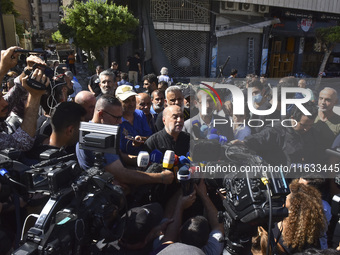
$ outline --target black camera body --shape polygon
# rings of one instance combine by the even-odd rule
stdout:
[[[27,85],[34,89],[41,90],[46,90],[47,88],[44,84],[32,78],[33,74],[33,73],[37,68],[41,70],[42,70],[46,77],[48,77],[50,80],[51,81],[53,77],[54,73],[52,69],[44,65],[35,63],[33,66],[33,70],[32,71],[28,70],[25,71],[25,74],[29,76],[27,80]]]
[[[61,189],[58,193],[53,193],[41,212],[34,226],[27,233],[25,239],[25,243],[13,253],[18,255],[23,253],[28,254],[89,254],[90,250],[95,248],[94,240],[98,241],[104,239],[108,241],[116,240],[121,236],[122,232],[120,221],[126,207],[124,195],[120,187],[112,184],[113,175],[99,171],[88,171],[79,177],[68,187]],[[65,168],[70,164],[64,164]]]
[[[231,254],[249,254],[251,247],[251,239],[257,232],[257,226],[263,226],[268,227],[269,217],[274,222],[278,222],[288,215],[288,210],[284,206],[286,195],[290,192],[282,171],[275,172],[262,170],[261,166],[267,166],[266,162],[254,152],[243,145],[231,145],[233,144],[221,145],[217,141],[202,140],[192,143],[190,150],[190,155],[194,161],[201,161],[205,160],[207,168],[212,167],[216,170],[218,165],[222,169],[234,169],[234,171],[227,171],[214,175],[220,179],[206,179],[207,187],[226,191],[225,198],[222,202],[224,211],[219,212],[220,221],[224,223],[225,237],[225,249]],[[256,171],[248,170],[253,167]],[[221,174],[224,176],[222,179]]]

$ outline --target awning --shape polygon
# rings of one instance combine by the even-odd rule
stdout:
[[[261,22],[253,24],[235,28],[223,30],[216,31],[216,37],[220,37],[224,36],[231,35],[239,33],[248,32],[254,32],[254,29],[258,29],[275,24],[280,23],[280,19],[276,18],[275,19]]]

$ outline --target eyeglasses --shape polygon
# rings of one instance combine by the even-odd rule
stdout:
[[[149,85],[149,83],[144,83],[144,85]]]
[[[104,110],[101,110],[104,112],[114,118],[118,121],[124,116],[116,116],[112,114],[111,114],[108,112]]]

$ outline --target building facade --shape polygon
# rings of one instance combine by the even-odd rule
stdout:
[[[340,0],[319,1],[315,0],[246,0],[217,1],[213,0],[190,0],[186,1],[174,0],[150,0],[150,13],[157,36],[174,70],[174,76],[206,76],[215,77],[220,75],[219,72],[223,66],[223,75],[227,76],[232,68],[238,69],[240,78],[252,73],[259,75],[264,74],[270,77],[281,77],[294,74],[302,74],[313,77],[317,76],[323,53],[320,48],[315,37],[315,32],[317,28],[337,25],[340,18]],[[340,61],[336,47],[326,67],[331,70],[337,69]]]

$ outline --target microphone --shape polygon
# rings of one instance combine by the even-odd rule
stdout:
[[[201,133],[201,137],[206,138],[208,134],[209,128],[206,124],[203,124],[200,129]]]
[[[149,153],[146,151],[141,151],[138,153],[137,160],[137,166],[142,168],[146,168],[148,166],[149,162]]]
[[[208,135],[211,134],[218,134],[218,133],[216,128],[211,128],[213,129],[209,130]]]
[[[158,163],[158,164],[162,162],[163,154],[162,152],[157,149],[156,149],[152,151],[150,155],[150,163]]]
[[[220,143],[218,144],[225,145],[228,141],[227,137],[220,135],[215,134],[211,134],[207,136],[208,140],[216,140]]]
[[[200,122],[197,120],[196,120],[192,122],[192,130],[196,138],[202,138],[201,135],[201,129],[200,131],[201,126]]]
[[[170,150],[167,150],[164,155],[163,160],[163,168],[168,169],[172,169],[174,165],[175,158],[175,154],[174,151]]]
[[[149,173],[161,173],[163,170],[162,164],[156,163],[151,163],[151,165],[147,168],[146,172]]]
[[[188,165],[184,165],[178,170],[177,175],[177,179],[181,185],[183,197],[184,196],[190,195],[193,191],[193,182],[191,178],[191,174],[189,170],[189,166]]]
[[[179,159],[180,165],[190,164],[190,160],[185,156],[182,155],[182,157],[181,155]]]

